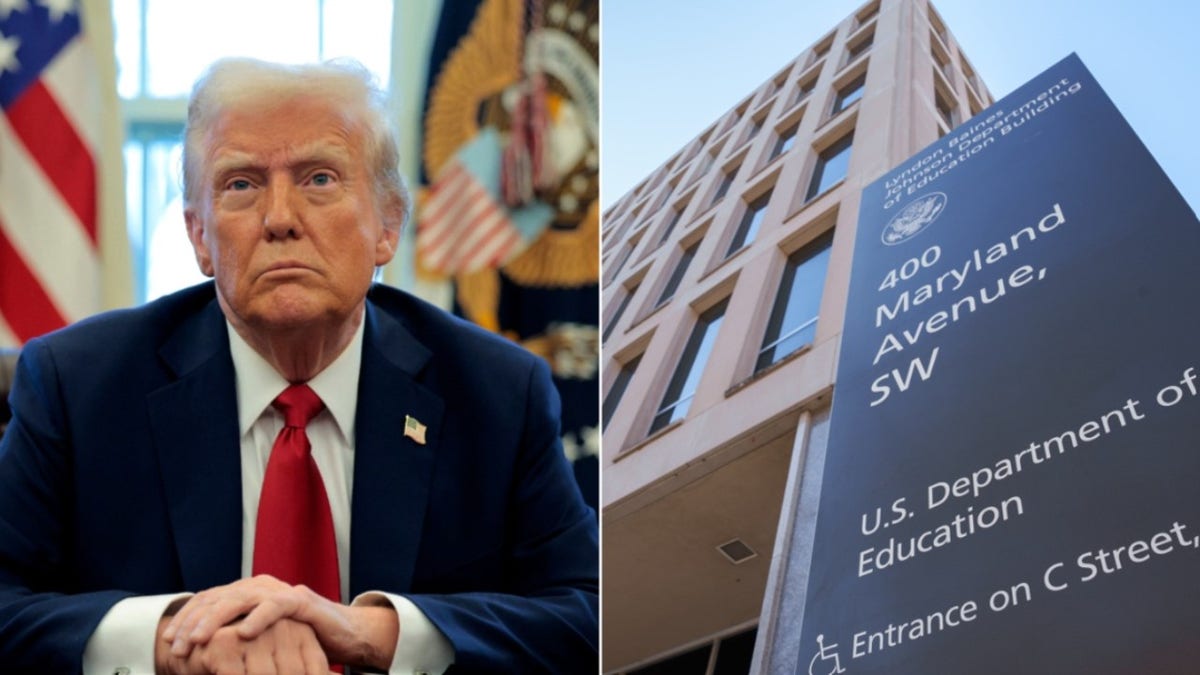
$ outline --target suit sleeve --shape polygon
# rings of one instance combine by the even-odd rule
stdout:
[[[95,627],[113,605],[132,594],[115,590],[72,594],[66,565],[70,550],[71,440],[68,436],[59,380],[52,355],[40,341],[32,341],[22,351],[9,401],[14,416],[0,443],[0,660],[6,672],[79,673],[84,648]]]
[[[507,582],[506,592],[407,596],[453,644],[456,665],[448,672],[598,673],[598,529],[594,512],[584,503],[562,451],[559,430],[560,404],[545,363],[538,358],[529,374],[524,405],[524,421],[511,500],[507,506],[513,538],[505,560]]]

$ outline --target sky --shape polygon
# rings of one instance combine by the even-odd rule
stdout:
[[[844,18],[867,3],[863,0],[769,0],[736,2],[732,0],[603,0],[602,5],[601,203],[605,209]],[[1200,97],[1200,3],[1187,0],[1007,0],[1003,3],[975,0],[933,0],[934,6],[997,101],[1071,52],[1078,54],[1195,211],[1200,212],[1200,142],[1194,129]]]

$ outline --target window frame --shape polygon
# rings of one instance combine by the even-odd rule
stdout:
[[[747,203],[746,208],[732,237],[725,256],[727,258],[753,242],[761,226],[773,195],[774,188],[773,186]]]
[[[618,305],[617,310],[613,313],[612,318],[606,324],[602,333],[601,342],[604,343],[610,336],[630,304],[640,285],[640,282],[634,283],[632,287],[627,287],[621,301]]]
[[[647,436],[651,435],[686,417],[718,338],[728,304],[729,298],[725,297],[698,315],[658,407],[651,421]],[[693,373],[697,373],[695,388],[690,392],[684,393],[688,380],[692,378]],[[711,343],[701,359],[701,353],[711,334]],[[682,406],[682,412],[676,414]]]
[[[835,116],[846,110],[855,103],[862,99],[865,90],[866,72],[863,72],[840,87],[836,91],[830,115]]]
[[[791,150],[795,145],[798,134],[799,126],[799,122],[795,122],[787,127],[782,131],[778,132],[776,141],[772,148],[768,161],[772,160]]]
[[[601,417],[601,433],[607,430],[610,422],[639,366],[644,353],[639,353],[622,364],[613,382],[605,396],[602,404]]]
[[[761,344],[755,359],[754,374],[760,373],[794,353],[812,344],[812,339],[784,353],[775,353],[776,347],[810,327],[816,327],[820,317],[820,299],[824,292],[835,229],[830,228],[790,254],[784,264],[772,309],[768,317]],[[820,256],[824,256],[824,269],[819,287],[813,289],[817,295],[817,313],[792,327],[785,326],[786,311],[796,290],[796,276],[799,270]]]
[[[718,203],[726,197],[741,168],[740,163],[723,172],[722,178],[717,187],[710,202],[710,206]]]
[[[823,187],[825,172],[830,162],[845,152],[852,152],[853,145],[854,131],[852,130],[836,140],[818,153],[817,160],[810,178],[809,185],[805,194],[805,204],[826,193],[846,177],[848,173],[850,156],[846,157],[846,172],[836,180],[830,182]]]
[[[698,239],[682,250],[673,268],[670,276],[665,283],[654,308],[660,307],[672,299],[677,291],[682,280],[695,257],[702,239]]]
[[[870,30],[866,35],[853,43],[847,46],[847,63],[854,61],[870,50],[874,42],[874,30]]]

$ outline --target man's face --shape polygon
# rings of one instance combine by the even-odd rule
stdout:
[[[359,125],[353,125],[327,101],[302,97],[223,112],[203,141],[198,202],[184,213],[201,271],[214,277],[223,309],[233,326],[266,335],[274,332],[356,323],[376,266],[385,264],[393,257],[398,232],[384,227],[375,194],[373,173],[367,162],[366,137]]]

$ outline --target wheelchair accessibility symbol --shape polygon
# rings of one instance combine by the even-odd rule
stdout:
[[[808,675],[832,675],[847,672],[841,665],[836,643],[828,645],[824,644],[824,636],[821,634],[817,636],[818,650],[811,661],[808,670]]]

